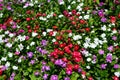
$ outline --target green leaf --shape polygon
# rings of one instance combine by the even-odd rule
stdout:
[[[78,76],[79,77],[78,73],[73,73],[71,77],[71,80],[77,80]]]

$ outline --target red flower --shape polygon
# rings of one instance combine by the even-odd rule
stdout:
[[[75,58],[74,59],[75,62],[80,62],[81,60],[81,58],[77,57]]]
[[[74,48],[75,51],[78,51],[80,47],[78,46],[80,45],[75,45]]]
[[[120,18],[120,12],[118,15],[118,18]]]
[[[110,16],[110,21],[111,23],[115,23],[116,21],[116,17],[114,16]]]
[[[75,71],[79,69],[79,65],[77,63],[76,65],[75,63],[74,68]]]
[[[111,77],[114,79],[112,80],[118,80],[120,79],[116,76]]]
[[[87,22],[84,20],[80,20],[81,25],[82,24],[85,24]]]
[[[30,21],[32,19],[30,18],[26,18],[26,21]]]
[[[76,14],[76,10],[72,10],[72,14],[75,15]]]
[[[86,27],[88,28],[85,28],[85,31],[88,32],[90,31],[90,28]]]
[[[93,80],[93,78],[92,77],[88,77],[88,80]]]
[[[1,76],[3,72],[0,68],[0,76]]]

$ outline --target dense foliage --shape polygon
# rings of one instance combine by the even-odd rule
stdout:
[[[120,0],[107,0],[103,2],[98,0],[0,0],[0,80],[119,80],[120,76]]]

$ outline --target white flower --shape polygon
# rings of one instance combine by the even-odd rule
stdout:
[[[31,42],[30,46],[36,45],[35,44],[35,42]]]
[[[69,4],[68,9],[71,9],[71,6]]]
[[[87,60],[89,63],[92,59],[91,58],[87,58]]]
[[[106,30],[111,31],[111,29],[109,28]]]
[[[72,33],[69,33],[68,36],[71,37],[72,35]]]
[[[19,63],[22,61],[20,57],[18,60],[18,64]]]
[[[57,32],[58,31],[54,31],[52,36],[56,36]]]
[[[26,49],[29,49],[29,47],[28,45]]]
[[[10,43],[6,43],[6,47],[11,48],[12,46],[12,44]]]
[[[117,33],[117,30],[113,30],[112,32],[113,34]]]
[[[9,34],[9,31],[5,31],[5,34]]]
[[[97,62],[93,60],[92,63],[95,64]]]
[[[20,43],[22,41],[25,41],[26,36],[25,35],[23,36],[19,35],[18,38],[19,41],[20,39]]]
[[[102,28],[101,26],[101,30],[106,31],[106,26],[105,24]]]
[[[95,33],[94,29],[92,32],[91,30],[91,33]]]
[[[86,49],[87,47],[88,49],[89,45],[88,43],[84,43],[83,45]]]
[[[89,47],[94,48],[97,46],[95,43],[90,43]]]
[[[80,0],[77,0],[77,2],[80,2]]]
[[[79,19],[82,19],[82,16],[79,16]]]
[[[3,57],[2,56],[1,61],[6,61],[7,59],[7,57]]]
[[[8,67],[10,66],[10,62],[6,62],[5,66]]]
[[[0,13],[0,17],[2,18],[3,17],[3,13]]]
[[[115,72],[114,74],[115,76],[120,77],[120,72]]]
[[[16,66],[11,67],[14,69],[12,70],[18,70],[18,67]]]
[[[85,15],[84,18],[85,19],[89,19],[89,15]]]
[[[54,31],[51,29],[47,29],[47,32]]]
[[[34,37],[38,35],[38,33],[32,32],[32,37]]]
[[[15,35],[11,33],[10,32],[9,37],[13,37]]]
[[[86,37],[85,40],[85,42],[89,43],[91,39],[88,37]]]
[[[102,36],[100,37],[105,38],[106,34],[104,33],[100,35]]]
[[[70,4],[75,4],[77,2],[74,1]]]
[[[60,18],[61,18],[64,16],[62,15],[57,16]]]
[[[80,41],[77,41],[77,44],[80,44]]]
[[[29,6],[34,6],[34,4],[33,3],[29,3]]]
[[[46,32],[41,33],[44,35],[42,36],[46,36]]]
[[[64,2],[63,0],[59,0],[59,4],[61,5],[65,3]]]
[[[24,46],[22,44],[18,45],[18,46],[21,52],[22,49],[23,51]]]
[[[83,6],[83,3],[78,4],[81,6]]]
[[[94,28],[94,26],[91,26],[91,28]]]
[[[90,69],[90,66],[86,66],[87,69]]]
[[[9,52],[8,56],[11,58],[13,55],[14,54]]]
[[[52,39],[52,42],[56,42],[56,39]]]

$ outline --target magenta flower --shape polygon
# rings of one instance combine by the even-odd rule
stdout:
[[[101,20],[101,22],[106,22],[108,20],[104,17],[102,17]]]
[[[45,46],[47,45],[47,41],[46,40],[42,40],[41,43],[44,47]]]
[[[114,36],[113,35],[112,40],[116,41],[118,39],[116,38],[118,37]]]
[[[28,52],[27,54],[29,58],[32,58],[33,54],[33,52]]]
[[[70,80],[70,78],[69,77],[65,77],[64,80]]]
[[[102,64],[100,65],[101,69],[106,69],[107,64]]]
[[[106,62],[107,62],[111,63],[112,61],[112,54],[108,53],[110,54],[107,54],[106,58]]]
[[[43,77],[44,80],[47,80],[48,76],[48,74],[44,74]]]
[[[58,80],[58,76],[56,75],[52,75],[50,78],[50,80]]]
[[[119,64],[114,64],[114,68],[117,69],[119,68]]]
[[[101,49],[98,51],[100,55],[103,55],[104,54],[104,50]]]
[[[109,46],[107,49],[110,51],[113,51],[113,46]]]
[[[41,74],[37,71],[35,72],[34,73],[35,76],[37,76]]]

